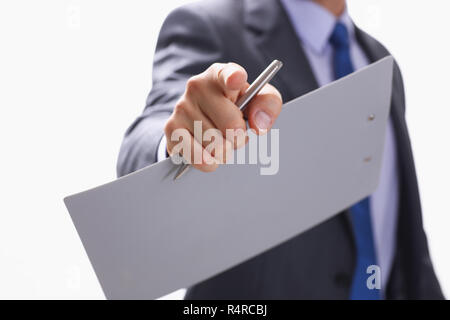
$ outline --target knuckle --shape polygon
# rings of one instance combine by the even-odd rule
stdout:
[[[213,73],[215,77],[216,76],[220,75],[222,71],[225,67],[228,64],[217,62],[215,63],[214,63],[208,68],[207,72]]]
[[[181,121],[184,120],[192,121],[196,120],[197,116],[195,110],[196,108],[193,103],[189,102],[189,100],[182,100],[176,104],[174,111],[174,115],[176,119]]]
[[[246,72],[245,68],[238,64],[234,62],[229,62],[228,65],[233,67],[241,71],[242,72],[246,73]]]
[[[186,93],[189,94],[195,93],[199,91],[201,87],[201,83],[202,81],[200,77],[198,76],[194,76],[190,78],[189,78],[186,84]]]
[[[209,78],[219,82],[223,81],[223,71],[227,65],[228,64],[221,63],[215,62],[217,63],[214,63],[209,67],[207,71],[210,77]]]
[[[208,70],[212,71],[216,71],[221,69],[223,66],[223,64],[221,63],[216,62],[212,64],[211,65],[208,69]]]
[[[176,126],[176,121],[172,115],[165,124],[164,128],[164,132],[167,137],[170,137],[171,133],[176,129],[177,125]]]
[[[189,103],[183,100],[181,100],[175,105],[174,112],[174,116],[177,117],[183,116],[187,114],[189,107]]]

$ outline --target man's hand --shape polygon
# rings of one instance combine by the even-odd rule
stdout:
[[[180,147],[184,150],[191,150],[190,155],[183,154],[184,158],[196,168],[205,172],[214,171],[220,163],[224,163],[231,150],[244,146],[247,140],[246,135],[246,126],[243,113],[239,110],[235,103],[248,87],[247,76],[245,69],[234,63],[223,64],[215,63],[202,73],[189,79],[184,93],[176,105],[174,111],[164,127],[167,143],[167,149],[170,155],[180,152]],[[266,85],[250,102],[244,111],[249,123],[249,126],[259,134],[263,134],[269,130],[281,111],[282,101],[280,93],[272,85]],[[204,141],[202,133],[209,129],[216,129],[219,134],[223,148],[211,150],[207,147],[212,141]],[[201,121],[201,135],[194,134],[194,121]],[[178,129],[182,129],[185,133],[181,140]],[[226,135],[232,129],[235,136]],[[194,158],[195,153],[201,157]]]

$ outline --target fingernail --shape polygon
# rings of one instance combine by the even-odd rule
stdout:
[[[265,130],[269,129],[272,123],[272,119],[268,114],[263,111],[258,111],[255,115],[255,123],[259,130]]]

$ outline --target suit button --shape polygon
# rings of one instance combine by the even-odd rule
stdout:
[[[351,284],[351,278],[349,274],[344,272],[338,272],[334,277],[334,282],[335,282],[337,286],[342,287],[349,288]]]

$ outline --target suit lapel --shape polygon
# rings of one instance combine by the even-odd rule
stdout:
[[[402,101],[401,96],[403,91],[402,82],[397,65],[395,63],[394,68],[392,84],[392,93],[390,114],[393,122],[397,148],[397,157],[399,163],[409,163],[413,159],[404,159],[405,155],[409,154],[408,152],[404,152],[403,148],[409,145],[409,139],[407,135],[407,128],[403,113],[404,113],[404,101]],[[357,28],[355,30],[357,39],[370,61],[370,62],[374,62],[390,54],[382,45],[361,30]],[[399,166],[399,168],[403,168],[403,166]]]
[[[266,64],[270,63],[272,60],[277,59],[283,62],[284,66],[277,76],[279,82],[283,89],[285,102],[318,88],[318,85],[299,40],[291,24],[287,15],[279,2],[274,0],[245,0],[246,7],[244,21],[253,41],[263,56]]]
[[[355,25],[355,31],[356,39],[371,63],[379,60],[389,55],[389,52],[379,43],[374,39],[357,27]],[[401,124],[397,122],[401,120],[402,107],[394,97],[399,94],[396,90],[396,82],[397,82],[395,70],[394,69],[393,78],[394,76],[393,83],[392,97],[391,104],[391,108],[390,112],[393,118],[394,124],[397,129]]]

